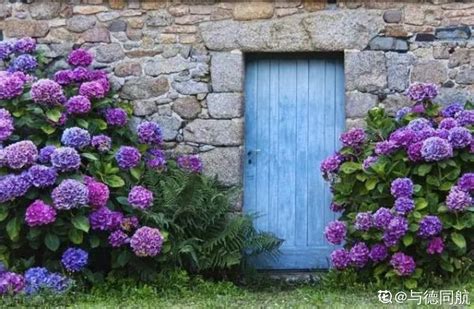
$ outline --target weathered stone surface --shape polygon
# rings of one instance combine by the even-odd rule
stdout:
[[[387,85],[387,72],[384,52],[380,51],[365,51],[361,52],[355,51],[350,51],[345,53],[346,90],[358,90],[364,92],[369,92],[379,90],[385,88]]]
[[[45,38],[40,39],[41,43],[45,43],[49,44],[56,43],[70,42],[74,42],[78,39],[79,35],[75,33],[73,33],[64,28],[54,28],[50,30]]]
[[[93,16],[76,15],[66,20],[66,27],[69,31],[76,32],[83,32],[95,26],[96,22],[96,18]]]
[[[46,21],[21,20],[17,19],[10,19],[5,24],[4,32],[6,36],[11,37],[44,37],[48,33],[49,27],[48,22]]]
[[[463,48],[458,48],[460,49],[455,49],[454,52],[449,55],[449,59],[448,66],[449,68],[453,68],[464,64],[468,64],[470,63],[474,64],[474,51],[473,49]]]
[[[57,1],[36,1],[32,3],[28,6],[28,7],[31,17],[35,19],[51,19],[56,17],[60,15],[59,14],[61,6],[61,2]]]
[[[375,95],[367,93],[362,93],[358,91],[352,91],[346,93],[346,116],[350,118],[364,117],[367,113],[368,110],[376,106],[378,102],[378,97]]]
[[[154,12],[149,14],[147,19],[146,21],[146,25],[152,27],[166,26],[170,25],[173,21],[173,16],[172,16],[167,12],[163,10],[163,11]]]
[[[107,12],[99,13],[96,15],[99,21],[105,22],[113,20],[120,17],[120,13],[115,11],[110,11],[112,12]]]
[[[250,20],[271,18],[273,15],[273,4],[268,2],[238,2],[235,6],[233,11],[233,15],[235,20]]]
[[[108,0],[109,4],[112,9],[123,9],[126,5],[126,0]]]
[[[383,14],[383,18],[385,22],[390,23],[398,23],[401,21],[402,15],[401,11],[399,10],[388,10]]]
[[[136,99],[145,99],[159,96],[167,92],[169,88],[168,80],[163,77],[159,78],[141,77],[139,78],[134,78],[127,80],[122,88],[121,97],[125,99],[135,100]]]
[[[81,15],[85,15],[94,14],[107,11],[109,9],[105,6],[94,5],[92,6],[88,6],[74,5],[73,8],[73,13],[76,14]]]
[[[376,37],[370,41],[369,46],[371,50],[397,51],[407,51],[408,49],[408,45],[407,41],[404,40],[391,37]]]
[[[243,78],[244,66],[243,55],[240,53],[227,53],[221,52],[219,53],[213,53],[211,59],[211,78],[213,90],[215,92],[241,92],[243,88]]]
[[[179,98],[175,101],[174,102],[172,106],[172,110],[185,119],[191,119],[196,117],[201,111],[201,106],[197,99],[193,96],[188,96],[190,97],[183,97]]]
[[[172,15],[177,17],[186,15],[187,14],[188,14],[190,9],[189,6],[183,5],[176,5],[168,8],[169,13]]]
[[[184,140],[190,142],[200,143],[214,145],[227,145],[229,146],[242,144],[243,138],[243,121],[239,119],[229,120],[224,120],[196,119],[188,124],[184,129]]]
[[[447,67],[443,62],[435,60],[428,60],[426,61],[421,61],[416,63],[413,68],[411,76],[411,82],[431,82],[439,84],[445,82],[447,78]]]
[[[172,83],[172,87],[182,94],[189,95],[203,93],[208,93],[209,91],[209,87],[207,83],[203,82],[198,82],[193,80],[189,80],[189,81],[178,82],[174,82]]]
[[[170,116],[164,115],[159,115],[158,113],[151,116],[149,120],[157,122],[162,130],[163,138],[166,141],[174,140],[178,134],[178,130],[179,130],[182,124],[182,120],[178,115],[174,114]]]
[[[243,97],[241,93],[212,93],[207,96],[207,104],[209,113],[212,118],[233,118],[242,117],[243,105]]]
[[[110,34],[106,27],[99,26],[88,30],[82,34],[82,37],[84,41],[94,43],[102,42],[109,43],[110,41]]]
[[[456,82],[460,84],[473,84],[474,82],[474,70],[473,66],[469,65],[463,65],[457,74],[456,78]]]
[[[135,116],[139,116],[141,117],[150,115],[157,112],[158,110],[158,106],[155,100],[151,99],[152,100],[135,100],[132,102],[133,106],[133,113]]]
[[[451,26],[453,27],[437,28],[435,34],[438,39],[445,40],[465,40],[470,38],[471,36],[471,31],[469,27],[470,26]]]
[[[10,4],[3,2],[0,6],[0,19],[4,19],[11,16],[11,11],[12,9]]]
[[[124,58],[125,56],[124,52],[120,44],[116,43],[112,43],[110,44],[103,44],[99,45],[95,51],[96,56],[96,60],[99,62],[111,63]]]
[[[366,123],[364,119],[360,118],[352,119],[347,118],[346,121],[346,129],[348,130],[354,128],[362,128],[366,127]]]
[[[113,32],[117,32],[126,31],[127,27],[127,23],[125,21],[121,20],[115,20],[111,22],[108,27],[109,31]]]
[[[446,88],[442,87],[439,89],[439,93],[438,95],[433,101],[437,103],[446,104],[450,104],[454,102],[459,102],[474,101],[474,92],[470,92],[468,89],[450,88]]]
[[[175,22],[176,24],[185,25],[193,24],[211,20],[209,15],[186,15],[184,16],[175,18]]]
[[[140,63],[136,61],[124,61],[126,62],[121,62],[115,65],[115,69],[114,71],[115,75],[121,77],[130,76],[132,75],[137,76],[141,75],[142,69]]]
[[[403,25],[395,25],[391,24],[393,25],[386,25],[384,31],[384,33],[386,36],[398,38],[407,38],[413,35],[411,32],[407,31]]]
[[[203,172],[204,174],[212,177],[217,176],[217,179],[224,185],[231,186],[240,184],[242,179],[242,150],[238,147],[219,147],[212,150],[200,154],[204,167]]]
[[[382,102],[382,104],[387,113],[391,115],[393,115],[400,109],[407,106],[412,106],[413,102],[409,100],[410,99],[406,96],[402,94],[391,94],[386,97]]]
[[[414,55],[410,53],[405,54],[393,52],[387,52],[386,55],[386,60],[388,83],[388,87],[393,90],[400,91],[404,91],[408,87],[410,67],[414,63],[415,59]]]
[[[196,65],[188,60],[184,59],[179,55],[171,58],[155,58],[150,60],[146,62],[144,67],[146,75],[156,76],[162,74],[167,74],[175,72],[179,72],[190,68]]]

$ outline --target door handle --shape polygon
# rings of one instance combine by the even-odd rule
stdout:
[[[253,154],[251,153],[257,153],[261,152],[261,149],[252,149],[248,151],[247,154],[249,156]]]

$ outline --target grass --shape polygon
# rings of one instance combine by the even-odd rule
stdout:
[[[85,292],[77,292],[59,296],[36,296],[32,298],[5,298],[0,301],[0,307],[13,306],[24,307],[31,306],[44,308],[51,307],[94,308],[116,308],[120,307],[141,308],[306,308],[310,307],[323,308],[383,308],[377,297],[377,288],[355,287],[343,290],[325,287],[318,283],[309,284],[290,284],[279,281],[264,281],[256,285],[238,286],[230,282],[217,282],[205,281],[198,278],[185,282],[170,280],[170,285],[163,281],[153,285],[139,285],[129,282],[104,285]],[[474,281],[460,286],[449,287],[455,290],[466,289],[474,295]],[[471,294],[471,301],[474,302],[474,298]]]

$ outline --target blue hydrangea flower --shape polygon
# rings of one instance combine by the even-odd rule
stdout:
[[[72,147],[78,149],[82,149],[90,144],[91,138],[91,137],[88,131],[77,127],[73,127],[71,128],[67,128],[63,133],[61,139],[62,144],[66,146]]]

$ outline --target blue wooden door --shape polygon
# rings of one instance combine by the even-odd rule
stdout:
[[[257,229],[272,232],[284,241],[278,258],[259,257],[257,267],[265,269],[306,269],[327,268],[329,264],[328,257],[333,248],[328,244],[323,235],[324,228],[328,222],[334,219],[334,215],[329,209],[331,195],[328,185],[323,181],[319,169],[321,161],[327,156],[335,151],[338,145],[338,138],[344,127],[344,75],[342,58],[329,55],[299,55],[283,56],[275,53],[248,57],[246,65],[245,94],[246,101],[245,136],[244,211],[258,215],[255,224]]]

